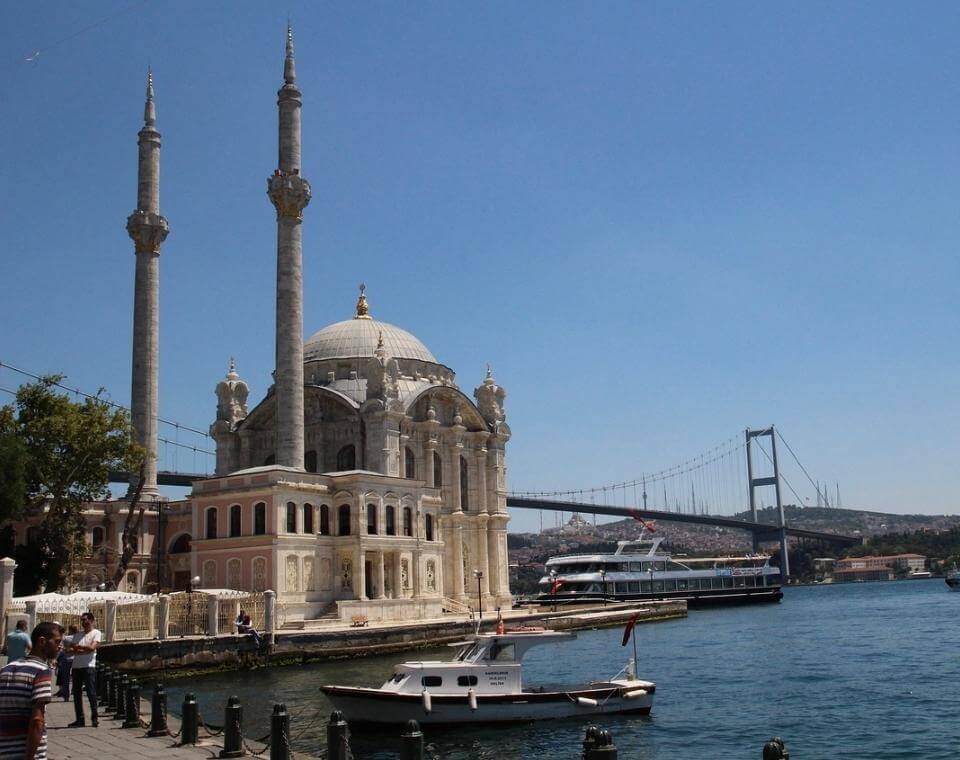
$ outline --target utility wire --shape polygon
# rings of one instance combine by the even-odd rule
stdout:
[[[57,387],[69,392],[91,399],[97,400],[115,408],[129,412],[130,408],[122,405],[100,396],[87,393],[77,388],[72,388],[58,382],[52,384]],[[158,416],[157,421],[164,424],[170,425],[176,428],[188,431],[209,438],[209,432],[204,431],[173,421],[162,418]],[[5,368],[17,373],[38,380],[44,380],[45,378],[32,372],[18,368],[0,360],[0,368]]]
[[[783,437],[779,429],[775,428],[776,435],[786,447],[793,457],[809,481],[814,487],[818,496],[822,498],[826,494],[821,492],[818,484],[814,482],[810,475],[786,440]]]

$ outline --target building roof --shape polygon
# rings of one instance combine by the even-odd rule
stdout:
[[[346,358],[372,358],[382,335],[383,347],[387,356],[405,359],[413,359],[433,363],[438,363],[436,358],[420,340],[408,331],[389,323],[369,318],[361,318],[357,317],[330,325],[317,332],[304,343],[304,361]]]

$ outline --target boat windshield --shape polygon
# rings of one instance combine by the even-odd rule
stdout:
[[[455,661],[464,661],[470,658],[474,653],[475,655],[478,646],[478,642],[469,642],[462,647],[458,652],[455,658]]]

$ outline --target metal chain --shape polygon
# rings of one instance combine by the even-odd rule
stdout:
[[[177,739],[181,736],[182,732],[182,721],[180,730],[175,734],[170,731],[168,721],[168,715],[166,707],[166,702],[164,699],[162,706],[162,712],[164,720],[164,724],[165,728],[167,734],[170,738]]]
[[[221,735],[224,731],[224,727],[222,727],[218,730],[212,732],[211,729],[204,721],[198,707],[197,715],[198,721],[199,726],[202,727],[207,734],[208,737],[215,737]]]

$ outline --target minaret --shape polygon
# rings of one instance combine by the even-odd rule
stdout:
[[[147,450],[142,498],[157,498],[158,377],[159,373],[159,259],[161,245],[169,232],[167,220],[160,215],[159,200],[160,134],[156,129],[156,121],[152,73],[148,71],[144,124],[138,135],[138,181],[137,208],[127,219],[127,232],[134,241],[136,258],[135,279],[131,400],[132,424],[135,440]],[[129,494],[136,488],[139,473],[132,473]]]
[[[278,92],[279,124],[279,167],[268,180],[268,195],[277,212],[277,266],[275,388],[276,413],[275,418],[276,464],[300,469],[304,467],[303,338],[302,291],[302,212],[312,197],[309,183],[300,176],[301,162],[301,92],[296,88],[292,29],[288,25],[284,71],[285,82]]]

